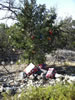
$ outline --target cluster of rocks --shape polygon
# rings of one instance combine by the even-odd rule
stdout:
[[[25,89],[31,87],[29,86],[33,86],[37,87],[42,86],[55,85],[57,83],[66,84],[66,82],[69,83],[75,83],[75,75],[71,75],[71,76],[64,74],[64,75],[56,73],[54,78],[48,78],[47,80],[45,76],[46,70],[43,70],[43,68],[41,74],[36,74],[38,75],[34,74],[29,75],[31,76],[25,76],[27,75],[23,72],[20,72],[20,73],[16,75],[14,73],[12,76],[8,75],[0,78],[0,93],[3,92],[5,92],[9,94],[10,95],[14,95],[15,93],[19,93],[20,94],[23,90],[27,90]]]

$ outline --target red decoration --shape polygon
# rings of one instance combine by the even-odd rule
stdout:
[[[36,36],[31,36],[32,41],[35,37]]]
[[[53,32],[52,31],[51,29],[49,32],[51,36]]]

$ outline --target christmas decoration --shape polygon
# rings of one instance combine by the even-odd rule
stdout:
[[[33,45],[31,45],[31,48],[33,48]]]
[[[43,36],[41,34],[40,36],[40,40],[42,40]]]
[[[51,40],[50,36],[49,38],[48,36],[48,40]]]
[[[33,49],[32,53],[35,54],[35,51]]]
[[[24,29],[21,30],[24,31]]]
[[[47,53],[51,53],[52,49],[53,51],[55,47],[54,44],[53,45],[51,44],[56,42],[54,42],[55,40],[56,36],[57,37],[56,33],[54,37],[52,36],[53,32],[57,30],[57,28],[54,23],[54,19],[50,18],[51,15],[54,15],[54,13],[56,14],[54,10],[52,11],[53,10],[49,10],[49,12],[46,12],[47,8],[46,10],[45,6],[41,5],[39,6],[35,3],[37,2],[32,2],[37,0],[25,0],[26,4],[25,2],[24,7],[20,13],[19,15],[18,13],[18,19],[19,25],[17,26],[18,28],[17,27],[18,31],[16,33],[18,35],[15,35],[15,31],[17,30],[14,31],[14,36],[16,36],[16,37],[14,41],[14,42],[17,46],[18,43],[18,48],[20,48],[25,51],[24,52],[25,57],[22,58],[26,58],[27,62],[28,63],[32,62],[31,61],[37,64],[40,63],[44,63],[46,59],[45,54]],[[25,29],[24,30],[24,31],[22,30],[20,33],[19,29]],[[45,18],[49,17],[49,19],[47,19]],[[14,28],[16,28],[15,26]],[[14,39],[14,37],[12,38]],[[36,5],[38,6],[35,6]]]
[[[51,36],[53,32],[52,31],[51,29],[49,32],[49,33]]]
[[[32,41],[35,37],[36,36],[31,36]]]

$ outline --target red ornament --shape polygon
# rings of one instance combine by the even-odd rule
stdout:
[[[31,36],[32,41],[35,37],[36,36]]]
[[[51,36],[53,32],[52,31],[51,29],[49,32]]]

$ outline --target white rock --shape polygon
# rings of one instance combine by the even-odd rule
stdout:
[[[19,75],[18,79],[23,79],[23,73],[22,71]]]
[[[22,88],[26,85],[24,84],[23,84],[19,87]]]
[[[72,81],[75,81],[75,76],[71,76],[68,78]]]
[[[14,80],[10,80],[9,83],[15,82],[14,81]]]
[[[56,82],[60,82],[60,78],[58,78],[57,77]]]
[[[0,88],[0,92],[3,92],[3,88],[4,89],[2,85]]]
[[[29,85],[33,86],[33,84],[32,80],[29,80],[27,84],[27,86],[31,86]]]
[[[63,75],[56,73],[55,76],[57,78],[64,76]]]
[[[55,84],[55,80],[51,79],[49,82],[50,86],[51,85]]]
[[[29,77],[30,80],[33,80],[34,78],[33,74],[32,76],[31,74]]]
[[[69,75],[65,75],[65,80],[68,80],[70,76]]]

